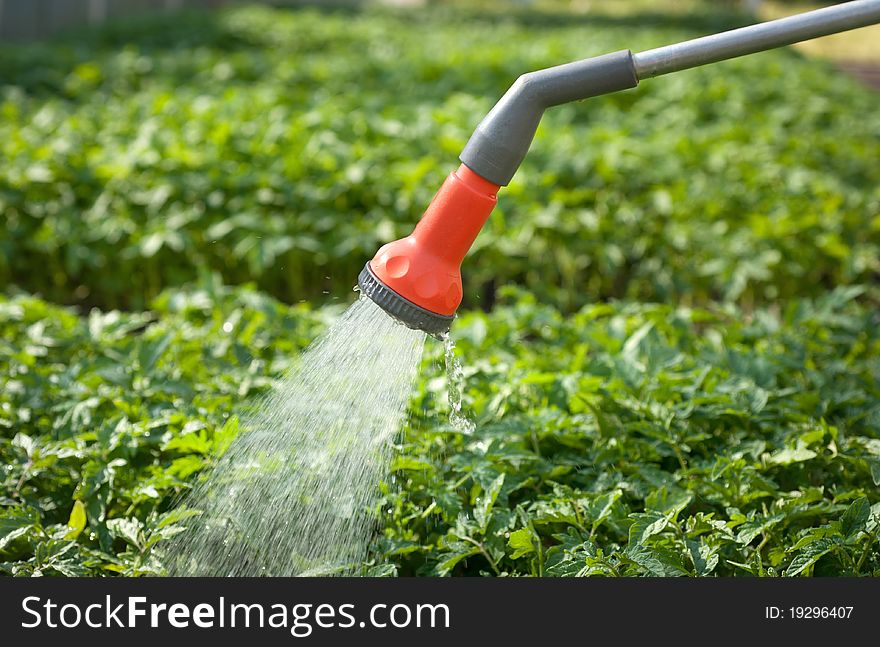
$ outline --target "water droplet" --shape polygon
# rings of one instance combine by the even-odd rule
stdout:
[[[233,329],[233,323],[229,321],[225,321],[222,326],[222,330],[226,333],[231,333]]]

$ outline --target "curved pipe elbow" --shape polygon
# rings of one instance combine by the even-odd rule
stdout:
[[[545,71],[532,71],[520,75],[515,81],[506,93],[511,95],[511,100],[524,105],[531,104],[536,107],[540,107],[542,110],[549,106],[546,95],[547,86],[546,82],[541,82]]]
[[[632,55],[628,49],[618,52],[523,74],[513,84],[477,127],[460,156],[461,161],[482,177],[498,185],[507,185],[527,153],[545,108],[637,86],[638,81]]]

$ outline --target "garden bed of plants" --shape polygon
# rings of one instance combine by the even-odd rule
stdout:
[[[380,244],[408,232],[443,181],[476,124],[521,72],[625,48],[640,50],[738,24],[729,15],[709,13],[664,20],[662,15],[614,16],[527,12],[322,13],[251,9],[117,25],[66,40],[3,49],[0,59],[0,206],[7,224],[0,232],[0,284],[13,283],[58,303],[141,309],[163,289],[217,270],[230,285],[248,281],[291,304],[302,299],[347,298],[358,271]],[[869,282],[880,272],[880,174],[876,96],[825,63],[808,60],[791,51],[775,51],[643,82],[640,88],[549,110],[528,158],[502,199],[467,264],[466,306],[491,302],[495,287],[511,281],[566,310],[606,297],[700,302],[730,298],[748,304],[805,294],[816,295],[840,283]]]
[[[761,310],[749,318],[733,308],[693,309],[662,305],[600,304],[567,316],[521,292],[510,292],[492,314],[468,313],[456,325],[459,353],[466,363],[467,403],[478,424],[473,435],[458,434],[446,421],[446,381],[440,343],[430,341],[410,420],[377,513],[381,538],[367,572],[412,574],[650,575],[880,573],[877,549],[880,471],[880,321],[875,308],[857,304],[858,289],[840,289],[816,301],[794,302],[781,317]],[[334,308],[289,307],[255,291],[210,286],[160,295],[148,313],[92,312],[87,318],[25,294],[0,301],[0,371],[9,377],[0,399],[0,461],[5,465],[0,532],[0,569],[13,574],[155,574],[164,567],[150,549],[179,530],[175,500],[233,437],[247,406],[339,312]]]

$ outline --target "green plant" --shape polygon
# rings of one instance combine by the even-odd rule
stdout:
[[[522,293],[506,292],[505,305],[489,315],[471,312],[456,324],[459,352],[466,364],[466,403],[479,421],[474,436],[456,434],[445,419],[445,377],[436,367],[443,348],[431,341],[407,428],[381,502],[379,542],[368,572],[432,575],[729,575],[880,574],[877,558],[880,468],[880,368],[877,312],[852,300],[859,290],[842,288],[817,301],[792,304],[780,317],[760,310],[751,318],[730,307],[710,310],[629,304],[592,305],[568,317]],[[207,287],[163,294],[144,315],[93,311],[87,319],[24,294],[0,302],[0,370],[10,378],[0,398],[0,463],[5,464],[0,495],[0,570],[16,575],[147,574],[163,570],[151,548],[187,525],[175,501],[237,431],[238,417],[338,311],[285,306],[249,290]]]
[[[116,573],[131,575],[155,573],[158,568],[148,549],[175,532],[182,513],[170,507],[196,474],[207,466],[238,430],[237,404],[264,390],[303,346],[317,334],[334,311],[314,312],[306,306],[288,308],[258,293],[211,288],[160,296],[152,313],[93,312],[86,318],[26,295],[0,301],[0,365],[6,380],[0,399],[0,484],[0,570],[16,574],[74,575]]]
[[[732,309],[696,310],[653,305],[594,305],[568,318],[524,295],[491,315],[469,313],[456,328],[461,354],[469,359],[468,394],[478,422],[475,436],[449,435],[447,429],[417,429],[408,436],[398,468],[399,491],[389,490],[383,508],[395,511],[385,525],[384,557],[405,574],[655,575],[721,575],[880,574],[878,555],[880,462],[877,313],[851,302],[860,289],[839,289],[816,302],[793,304],[780,318],[760,311],[751,319]],[[439,406],[429,388],[419,403],[429,409]]]
[[[4,47],[0,59],[0,213],[0,284],[13,283],[56,302],[141,309],[161,290],[218,270],[228,285],[249,282],[287,302],[347,295],[358,271],[380,244],[409,231],[454,163],[472,129],[520,72],[628,47],[634,51],[733,26],[730,16],[698,12],[676,17],[488,9],[330,12],[246,8],[125,23],[38,45]],[[825,64],[803,59],[791,51],[776,51],[646,82],[638,89],[550,110],[528,157],[465,265],[465,305],[491,307],[496,287],[513,281],[569,312],[594,299],[621,298],[705,303],[725,299],[745,306],[820,293],[840,283],[870,282],[880,269],[880,120],[874,95]]]

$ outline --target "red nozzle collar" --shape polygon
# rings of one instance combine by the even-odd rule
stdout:
[[[412,233],[407,237],[387,244],[380,249],[369,265],[376,276],[392,290],[406,299],[427,310],[442,315],[453,315],[462,300],[460,264],[497,202],[496,195],[500,187],[481,177],[463,164],[457,170],[449,175]]]

